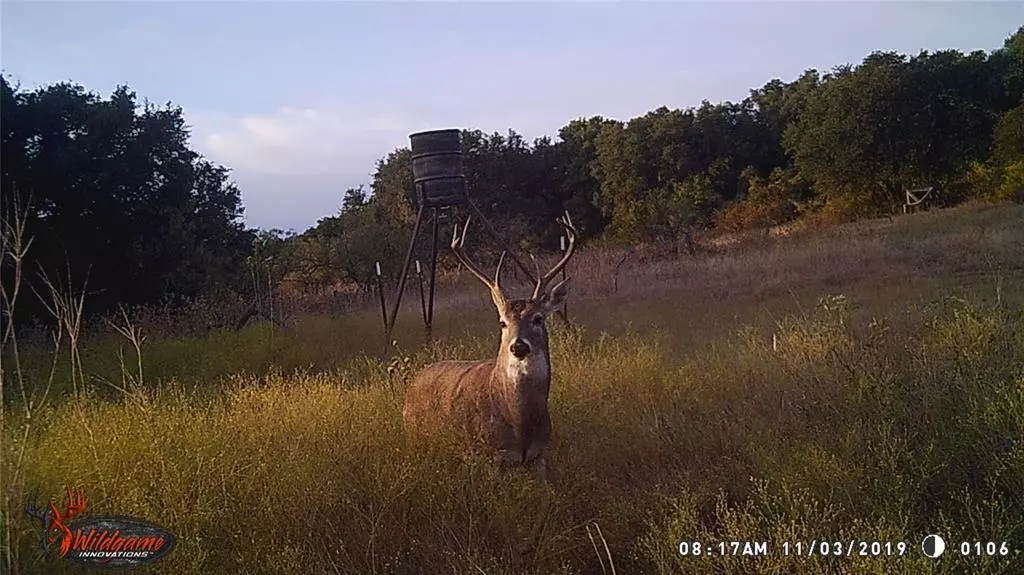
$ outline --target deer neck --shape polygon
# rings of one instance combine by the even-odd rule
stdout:
[[[547,400],[550,381],[550,359],[546,346],[541,347],[525,358],[518,359],[508,351],[508,346],[503,345],[499,352],[492,378],[495,384],[496,390],[506,401],[506,405],[521,411],[525,410],[532,411],[545,408]]]

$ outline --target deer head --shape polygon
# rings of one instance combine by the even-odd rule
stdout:
[[[574,253],[575,248],[576,232],[568,213],[557,222],[565,228],[568,239],[568,246],[562,257],[547,274],[541,275],[537,260],[531,256],[537,269],[537,278],[532,295],[527,299],[511,299],[501,285],[501,273],[506,253],[501,254],[493,279],[488,278],[466,255],[463,249],[470,220],[463,226],[461,236],[457,225],[453,233],[451,247],[462,264],[487,287],[498,314],[499,324],[501,328],[501,343],[499,349],[499,358],[505,358],[508,365],[513,369],[519,364],[528,363],[535,355],[537,359],[546,360],[548,348],[546,320],[551,313],[562,307],[568,295],[568,277],[548,289],[550,282],[560,273]]]

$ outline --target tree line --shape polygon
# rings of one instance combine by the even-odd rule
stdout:
[[[739,230],[776,225],[800,218],[841,221],[898,212],[907,189],[935,187],[934,201],[951,206],[969,199],[1024,201],[1024,26],[992,52],[946,50],[909,56],[892,52],[871,53],[858,65],[843,65],[824,73],[811,69],[789,83],[774,78],[739,102],[704,103],[694,108],[660,108],[624,122],[598,116],[572,120],[552,136],[528,141],[511,129],[505,134],[466,130],[461,134],[470,196],[494,224],[524,249],[550,251],[558,245],[555,217],[568,208],[584,242],[631,243],[687,239],[701,229]],[[344,191],[338,211],[302,233],[244,228],[240,193],[225,169],[187,147],[188,131],[181,108],[140,103],[126,86],[103,99],[67,82],[26,92],[14,88],[4,79],[2,89],[3,221],[14,222],[18,206],[25,210],[25,234],[33,239],[27,271],[89,281],[89,310],[104,311],[116,305],[182,301],[213,290],[251,291],[254,266],[263,265],[272,278],[294,280],[303,290],[372,285],[374,262],[395,274],[408,242],[416,210],[409,148],[398,148],[379,160],[369,186]],[[13,280],[13,260],[5,255],[4,286]]]
[[[559,130],[556,140],[546,136],[529,142],[512,130],[505,134],[466,130],[461,135],[470,196],[493,222],[528,249],[552,249],[558,245],[555,217],[567,208],[579,225],[583,241],[621,242],[676,241],[704,228],[734,231],[775,225],[806,216],[837,222],[901,211],[905,190],[934,186],[934,203],[949,206],[972,198],[1022,201],[1024,189],[1024,27],[991,53],[950,50],[907,56],[892,52],[874,52],[856,66],[844,64],[825,74],[811,69],[789,83],[774,79],[739,102],[709,103],[685,110],[662,107],[625,122],[597,116],[573,120]],[[291,239],[292,258],[306,266],[303,280],[324,286],[342,278],[369,286],[373,261],[389,262],[396,269],[415,217],[410,150],[402,147],[379,161],[369,190],[347,190],[339,214],[321,219],[315,227]]]

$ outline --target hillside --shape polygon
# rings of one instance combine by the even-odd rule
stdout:
[[[613,277],[621,253],[586,249],[571,263],[570,331],[552,318],[554,377],[552,396],[554,480],[546,487],[523,473],[501,473],[440,443],[425,452],[407,449],[400,419],[402,393],[411,371],[433,359],[493,354],[496,328],[490,301],[476,280],[464,276],[440,287],[434,345],[423,349],[416,298],[409,298],[389,360],[380,360],[379,310],[371,307],[339,317],[301,315],[286,329],[263,323],[186,338],[144,332],[138,365],[132,345],[121,336],[92,335],[79,343],[81,363],[72,376],[63,347],[51,380],[46,349],[22,349],[25,387],[34,407],[29,421],[16,392],[7,406],[2,461],[13,488],[4,491],[6,509],[17,509],[31,486],[55,497],[68,481],[85,489],[93,513],[133,514],[155,521],[179,537],[176,549],[150,573],[352,573],[612,573],[655,573],[1020,573],[1024,562],[1024,208],[1002,204],[941,210],[739,243],[680,257],[629,256]],[[39,527],[19,513],[9,524],[22,573],[71,572],[69,564],[38,553]],[[892,542],[849,557],[795,557],[796,544],[819,540]],[[679,553],[722,541],[757,542],[747,555],[697,558]],[[940,532],[951,548],[940,562],[921,556],[921,539]],[[538,520],[544,522],[537,548],[525,556],[516,550]],[[995,542],[980,558],[960,555],[960,541]],[[46,407],[39,407],[47,380],[51,383]]]

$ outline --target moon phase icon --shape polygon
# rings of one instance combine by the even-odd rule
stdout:
[[[925,537],[922,543],[922,550],[925,555],[930,558],[938,558],[943,554],[946,546],[945,542],[941,536],[932,534]]]

